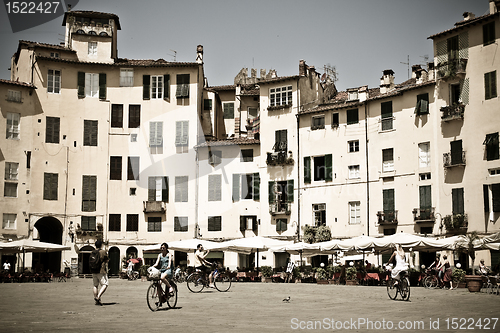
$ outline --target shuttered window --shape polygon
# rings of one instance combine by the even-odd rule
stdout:
[[[485,46],[491,44],[495,42],[495,21],[493,21],[489,23],[483,25],[483,46]]]
[[[58,70],[53,70],[49,69],[48,71],[47,84],[47,92],[50,93],[54,93],[58,94],[60,93],[61,85],[61,72]]]
[[[140,161],[140,157],[128,157],[127,177],[127,180],[139,180]]]
[[[138,228],[139,215],[137,214],[127,214],[126,229],[127,232],[135,232],[139,231]]]
[[[159,99],[163,98],[163,76],[151,76],[151,99]]]
[[[149,146],[152,147],[162,147],[163,145],[163,122],[150,122],[150,129]]]
[[[208,201],[221,201],[221,194],[222,176],[220,175],[209,175],[208,180]]]
[[[111,156],[110,159],[110,180],[121,180],[122,178],[122,157],[120,156]]]
[[[84,120],[84,135],[83,142],[84,146],[97,146],[98,144],[98,121],[96,120]]]
[[[347,125],[355,124],[359,122],[359,118],[358,109],[350,109],[348,110],[347,111]]]
[[[417,103],[415,109],[415,114],[419,115],[428,114],[429,112],[429,98],[428,93],[424,93],[426,94],[421,94],[417,95]]]
[[[177,121],[176,124],[176,130],[175,145],[178,146],[187,146],[189,142],[189,121]]]
[[[187,216],[177,217],[178,216],[174,217],[174,232],[187,232],[188,230],[188,218]]]
[[[150,75],[143,75],[143,99],[145,100],[149,100],[150,98]]]
[[[384,149],[382,150],[383,164],[383,172],[393,171],[394,169],[394,157],[393,148],[387,148],[389,149]]]
[[[491,99],[497,97],[497,88],[496,81],[497,83],[496,76],[496,71],[492,71],[494,72],[485,73],[484,75],[485,89],[485,100]]]
[[[154,176],[152,177],[148,177],[148,201],[159,201],[168,202],[169,198],[168,184],[168,177],[164,176]]]
[[[258,230],[258,225],[257,216],[240,216],[240,231],[243,232],[246,230],[252,230],[255,232],[259,231]]]
[[[128,128],[139,128],[140,126],[140,115],[141,105],[129,105],[129,113],[128,124]]]
[[[96,200],[97,180],[97,176],[88,175],[84,175],[82,179],[82,212],[91,212],[96,211]]]
[[[161,226],[162,224],[161,217],[148,217],[148,232],[161,232]]]
[[[46,117],[46,137],[45,142],[48,143],[58,143],[60,142],[59,138],[60,126],[60,118],[58,117]]]
[[[383,210],[386,217],[390,216],[394,213],[395,209],[395,200],[394,189],[385,189],[387,190],[383,190]]]
[[[170,97],[170,76],[169,74],[165,74],[163,77],[164,89],[164,93],[163,91],[164,96],[163,96],[165,100],[168,100]]]
[[[223,103],[223,119],[234,119],[234,102],[226,102],[228,103]]]
[[[213,166],[215,166],[219,165],[222,161],[222,151],[214,150],[209,150],[209,164]]]
[[[109,214],[109,231],[121,231],[121,215],[119,214]]]
[[[6,125],[7,123],[6,134],[6,139],[10,139],[17,140],[19,139],[20,129],[20,114],[18,113],[12,113],[8,112],[7,115],[7,120]]]
[[[111,111],[111,127],[114,128],[123,128],[123,105],[121,104],[112,104]]]
[[[288,149],[287,148],[287,130],[285,129],[283,130],[279,130],[275,131],[275,144],[273,148],[274,152],[285,151],[285,153]]]
[[[208,219],[208,231],[222,231],[221,220],[222,219],[221,216],[209,216]]]
[[[277,219],[276,222],[276,231],[279,232],[283,232],[287,230],[287,224],[288,220],[286,219]]]
[[[81,219],[81,229],[84,231],[95,231],[96,229],[96,217],[94,216],[82,216]]]
[[[188,176],[178,176],[176,177],[175,178],[175,202],[188,202]]]
[[[500,183],[496,184],[492,184],[491,186],[492,198],[493,212],[500,212]]]
[[[178,74],[177,77],[177,82],[176,97],[179,98],[189,98],[189,94],[190,74]]]
[[[44,200],[58,200],[58,174],[56,173],[44,173],[44,183],[43,196]]]
[[[99,99],[101,100],[105,100],[107,96],[106,91],[106,74],[104,73],[100,73],[99,76]]]
[[[464,214],[464,189],[462,188],[454,188],[456,189],[452,189],[452,212],[454,215],[459,214]]]
[[[484,142],[483,143],[486,147],[486,156],[488,161],[493,160],[499,159],[499,133],[497,132],[495,133],[487,134]]]
[[[311,183],[311,157],[304,157],[304,183],[309,184]]]
[[[420,202],[420,217],[422,220],[429,219],[431,215],[432,207],[431,186],[429,185],[427,186],[420,186],[419,188]]]
[[[253,174],[233,174],[232,198],[234,202],[239,201],[241,197],[241,199],[252,199],[256,201],[260,200],[260,176],[257,172]]]

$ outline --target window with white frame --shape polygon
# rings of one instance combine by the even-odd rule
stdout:
[[[353,166],[349,166],[349,179],[359,179],[360,177],[360,166],[358,165],[351,165]]]
[[[95,56],[97,55],[97,42],[88,42],[88,55]]]
[[[429,167],[430,165],[430,145],[429,141],[424,143],[420,143],[418,146],[419,150],[419,167]]]
[[[121,70],[120,68],[120,86],[123,87],[132,87],[133,85],[133,81],[134,73],[133,69],[122,68]]]
[[[48,71],[47,86],[47,92],[50,93],[55,93],[59,94],[60,93],[61,85],[61,72],[62,71],[49,69]]]
[[[383,149],[382,151],[383,163],[382,170],[383,172],[387,172],[394,171],[394,159],[393,148],[389,148],[387,149]]]
[[[178,146],[188,146],[189,140],[189,121],[176,121],[176,130],[175,145]]]
[[[289,86],[279,87],[275,88],[271,88],[269,93],[270,97],[270,106],[274,106],[287,105],[292,104],[292,87],[291,85]]]
[[[3,216],[3,221],[2,228],[4,229],[8,229],[13,230],[11,229],[16,229],[16,214],[4,213]]]
[[[174,232],[187,232],[188,230],[188,217],[186,216],[177,216],[175,217],[174,218]]]
[[[152,75],[151,78],[151,98],[154,99],[159,99],[163,98],[163,75],[159,75],[157,76]]]
[[[359,224],[361,223],[360,214],[360,202],[358,201],[354,201],[356,202],[349,202],[349,224]]]
[[[321,115],[317,116],[313,116],[311,122],[311,130],[324,129],[325,127],[325,119],[324,115]]]
[[[314,204],[312,205],[313,211],[314,226],[322,226],[326,225],[326,205],[327,204],[324,203],[320,204]]]
[[[17,102],[19,103],[22,102],[21,95],[21,91],[12,90],[8,90],[8,94],[7,99],[8,101]]]
[[[349,152],[359,152],[359,140],[355,140],[351,141],[348,141],[348,146]]]
[[[18,113],[10,113],[8,112],[7,114],[6,139],[18,140],[19,139],[20,129],[20,114]]]
[[[18,171],[19,163],[10,162],[6,162],[5,165],[5,180],[10,181],[17,181],[18,179]]]
[[[348,89],[347,91],[348,95],[348,100],[350,101],[359,99],[358,98],[358,89]]]
[[[99,93],[99,74],[95,73],[85,73],[85,96],[90,97],[98,97]]]

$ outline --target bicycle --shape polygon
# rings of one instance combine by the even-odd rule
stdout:
[[[190,291],[194,293],[199,293],[205,288],[209,288],[209,282],[203,272],[199,270],[192,273],[186,278],[187,286]],[[218,267],[213,271],[214,281],[214,286],[217,290],[221,292],[225,292],[229,290],[231,286],[231,279],[222,268],[220,272]]]
[[[499,293],[499,279],[498,275],[496,276],[487,276],[488,281],[485,288],[488,294],[492,294],[494,293],[498,295]]]
[[[130,280],[135,280],[139,278],[139,272],[137,271],[133,271],[131,272],[127,272],[127,279]]]
[[[399,275],[401,279],[397,280],[391,277],[387,283],[387,292],[390,299],[395,300],[399,292],[402,300],[409,301],[410,295],[410,284],[407,271],[401,271]],[[398,282],[396,285],[396,280]]]
[[[438,277],[437,273],[435,270],[427,269],[426,271],[426,275],[424,278],[423,283],[424,287],[429,289],[432,288],[436,288],[440,285],[440,281]]]
[[[173,280],[177,283],[182,283],[186,281],[186,277],[187,275],[185,271],[181,271],[179,272],[174,274]]]
[[[167,304],[169,308],[173,308],[176,306],[177,302],[178,291],[177,286],[174,281],[168,278],[170,285],[173,289],[173,291],[169,293],[165,292],[162,282],[159,277],[154,278],[150,278],[152,282],[148,288],[147,293],[147,303],[150,310],[154,312],[161,308],[164,303],[168,303]]]

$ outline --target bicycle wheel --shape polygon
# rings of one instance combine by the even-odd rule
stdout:
[[[214,284],[216,289],[221,292],[225,292],[229,290],[231,286],[231,280],[226,274],[222,273],[217,275],[214,280]]]
[[[203,290],[204,286],[203,280],[201,275],[200,274],[195,272],[195,273],[190,274],[186,280],[188,289],[192,292],[197,293],[201,292]]]
[[[177,303],[178,290],[176,284],[172,281],[170,281],[171,287],[173,288],[173,292],[169,292],[167,298],[167,303],[170,309],[171,308],[175,308],[175,307]]]
[[[132,279],[135,280],[139,278],[139,272],[135,271],[132,273]]]
[[[157,288],[157,284],[153,283],[148,287],[147,294],[147,304],[151,311],[157,311],[161,305],[161,303],[159,297]]]
[[[390,299],[394,300],[397,296],[398,291],[398,287],[394,284],[395,282],[395,280],[393,279],[389,279],[391,280],[387,281],[387,292]]]
[[[408,301],[410,297],[410,284],[408,278],[409,277],[405,277],[399,282],[401,283],[400,288],[400,292],[402,299]]]

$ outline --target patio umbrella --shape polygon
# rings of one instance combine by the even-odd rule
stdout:
[[[266,251],[272,248],[278,247],[286,245],[292,245],[293,242],[278,240],[266,237],[260,236],[253,236],[255,237],[241,238],[232,240],[220,243],[215,243],[217,244],[215,248],[221,250],[248,254],[252,252],[261,251],[263,250]]]
[[[389,250],[395,247],[396,244],[401,244],[403,248],[413,248],[413,250],[429,249],[431,240],[424,237],[406,233],[397,233],[392,235],[380,238],[376,238],[373,245],[374,245],[375,250],[381,250],[379,251]]]
[[[167,242],[169,250],[174,250],[184,252],[191,252],[196,250],[198,244],[202,244],[204,248],[210,250],[222,243],[199,239],[188,239],[184,240],[177,241]],[[143,249],[143,251],[154,251],[159,252],[162,242],[157,244],[148,246]]]
[[[292,254],[299,254],[307,256],[318,255],[316,254],[321,254],[320,246],[319,243],[315,243],[311,244],[302,242],[298,242],[298,243],[282,245],[283,246],[274,247],[270,249],[273,252],[286,252]]]
[[[27,239],[22,239],[17,241],[2,243],[0,243],[0,250],[4,253],[23,253],[23,266],[22,268],[24,272],[24,268],[25,259],[24,257],[26,252],[55,252],[65,250],[70,250],[71,246],[67,246],[51,243],[35,241]]]

